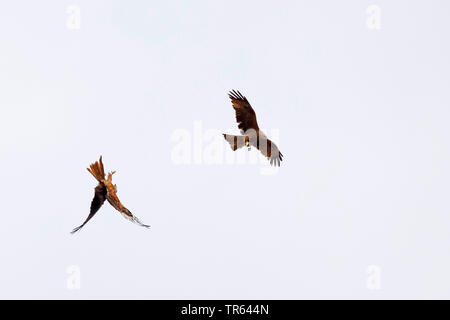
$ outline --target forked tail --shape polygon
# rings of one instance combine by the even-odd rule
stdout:
[[[91,167],[86,169],[100,182],[105,179],[105,174],[103,165],[102,161],[102,157],[101,155],[99,161],[96,162],[90,165],[90,166]]]

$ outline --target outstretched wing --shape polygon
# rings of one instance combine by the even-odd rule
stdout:
[[[89,216],[87,218],[84,222],[83,224],[76,228],[71,232],[72,234],[76,232],[84,226],[95,214],[100,208],[102,206],[106,199],[107,191],[106,187],[103,183],[99,183],[97,187],[95,189],[95,194],[93,199],[91,203],[90,212]]]
[[[259,129],[256,118],[255,112],[248,101],[245,96],[244,96],[238,91],[233,90],[229,92],[229,96],[232,102],[233,107],[236,113],[236,120],[238,123],[238,127],[241,131],[243,133],[250,129],[257,130]]]
[[[140,222],[138,218],[131,213],[120,201],[114,189],[113,191],[112,188],[108,188],[106,197],[109,203],[117,210],[127,219],[141,226],[148,228],[151,226],[147,225],[146,225]]]
[[[261,139],[259,143],[258,148],[263,155],[267,157],[270,162],[270,164],[276,166],[280,166],[280,164],[283,159],[283,155],[279,150],[276,144],[266,137],[265,139]]]

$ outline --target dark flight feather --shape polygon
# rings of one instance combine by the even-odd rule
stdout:
[[[238,127],[241,131],[243,133],[250,129],[257,131],[259,130],[258,124],[256,118],[256,114],[245,96],[244,96],[238,91],[233,90],[229,92],[229,96],[232,102],[233,107],[236,113],[236,120],[238,123]]]
[[[83,224],[76,228],[71,232],[72,234],[76,232],[82,228],[97,212],[102,206],[106,199],[107,192],[107,188],[106,187],[103,183],[99,183],[97,187],[95,189],[95,194],[93,199],[91,203],[90,212],[89,216],[87,218],[84,222]]]

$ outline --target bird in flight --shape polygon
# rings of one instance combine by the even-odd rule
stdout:
[[[97,179],[98,183],[97,187],[95,189],[95,194],[93,199],[91,203],[90,211],[89,215],[82,225],[76,228],[71,232],[72,234],[76,232],[82,228],[96,213],[101,207],[106,200],[127,219],[139,225],[147,228],[151,227],[141,223],[138,218],[131,213],[120,201],[117,195],[117,186],[112,183],[112,177],[115,173],[115,171],[108,173],[107,180],[105,174],[101,155],[99,161],[98,161],[90,165],[90,168],[86,169]]]
[[[269,160],[271,165],[280,166],[280,162],[283,160],[283,156],[274,142],[273,142],[259,129],[255,112],[246,98],[238,91],[233,90],[229,92],[229,96],[236,114],[236,120],[242,135],[238,136],[235,135],[223,134],[224,138],[228,141],[233,151],[246,145],[250,149],[251,145],[255,147]]]

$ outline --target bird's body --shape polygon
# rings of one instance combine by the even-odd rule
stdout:
[[[236,113],[236,120],[242,136],[223,134],[224,138],[228,141],[233,151],[245,146],[249,147],[252,146],[258,149],[264,156],[268,158],[271,164],[280,166],[283,156],[276,145],[276,144],[271,141],[259,127],[256,118],[256,114],[245,96],[244,96],[238,91],[233,90],[229,94],[234,109]]]
[[[117,186],[112,183],[112,177],[115,173],[115,171],[108,173],[107,179],[105,174],[102,159],[102,157],[100,157],[99,161],[92,164],[90,166],[87,170],[95,177],[98,182],[95,192],[94,198],[91,203],[90,212],[88,217],[81,226],[74,229],[71,233],[74,233],[83,227],[95,214],[101,207],[106,200],[127,219],[140,225],[148,228],[149,226],[141,223],[126,207],[122,204],[117,195]]]

